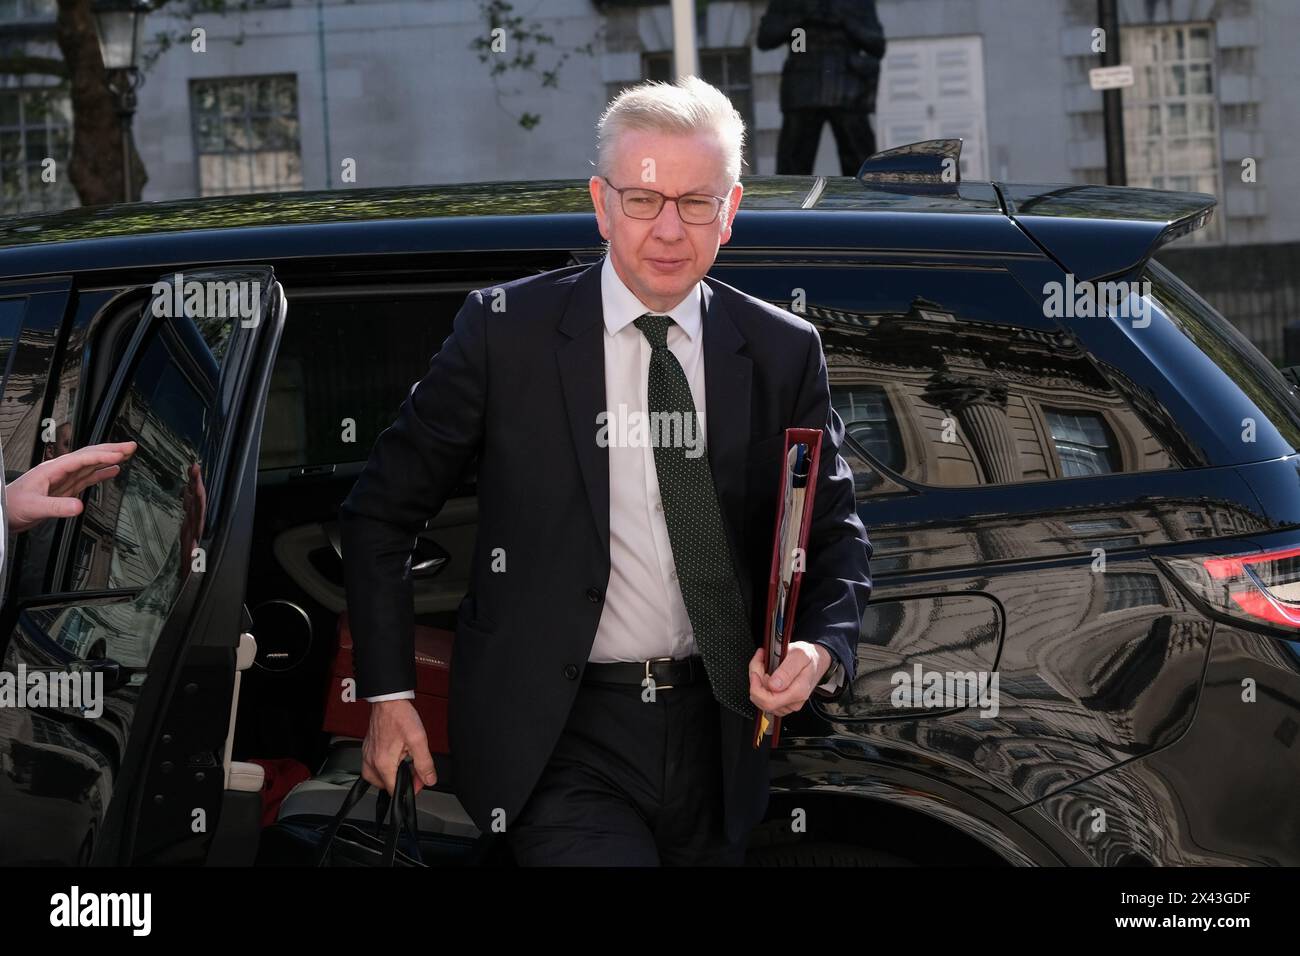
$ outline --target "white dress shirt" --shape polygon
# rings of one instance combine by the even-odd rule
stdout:
[[[646,660],[663,657],[683,658],[698,652],[676,575],[651,442],[619,443],[613,427],[608,451],[610,498],[610,576],[590,658],[594,662]],[[633,322],[651,310],[624,285],[607,254],[601,268],[606,404],[612,422],[629,414],[645,415],[652,344]],[[706,401],[702,339],[702,292],[698,282],[683,300],[665,313],[673,319],[666,332],[667,346],[682,365],[697,412],[698,436],[707,436],[705,412]]]
[[[663,657],[680,658],[699,653],[678,582],[657,477],[653,446],[649,440],[636,440],[635,433],[614,424],[646,413],[649,367],[652,349],[648,338],[632,323],[647,312],[670,315],[674,322],[667,328],[667,346],[683,367],[697,412],[699,442],[706,438],[706,406],[701,284],[697,282],[684,299],[665,313],[648,308],[624,285],[607,254],[601,267],[604,346],[610,498],[610,574],[601,615],[589,660],[593,662],[638,661]],[[842,666],[836,660],[818,690],[835,693],[842,678]],[[414,697],[414,690],[366,698],[373,701]],[[694,446],[688,444],[688,454],[695,454]]]

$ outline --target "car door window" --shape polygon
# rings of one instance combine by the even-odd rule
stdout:
[[[166,570],[174,574],[179,563],[176,553],[186,515],[197,507],[205,462],[205,419],[211,411],[215,394],[215,364],[205,369],[182,357],[181,349],[165,327],[141,355],[105,438],[106,442],[137,441],[140,446],[116,478],[93,487],[82,517],[70,586],[74,590],[149,586]]]
[[[91,488],[71,541],[66,584],[67,591],[138,590],[130,601],[30,610],[31,621],[73,659],[109,657],[128,667],[145,667],[186,576],[193,570],[192,550],[201,533],[220,370],[212,347],[220,348],[227,335],[215,324],[204,328],[181,316],[158,322],[134,355],[133,365],[121,388],[103,441],[137,441],[137,450],[118,475]]]

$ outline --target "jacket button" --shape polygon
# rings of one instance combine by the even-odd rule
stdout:
[[[573,664],[569,664],[564,669],[564,676],[571,681],[577,678],[579,671],[577,666]]]
[[[587,588],[586,594],[589,600],[594,603],[598,603],[601,601],[602,597],[600,590],[594,587]]]

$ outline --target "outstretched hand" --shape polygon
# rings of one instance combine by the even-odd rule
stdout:
[[[6,486],[6,521],[10,533],[22,533],[47,519],[72,517],[84,510],[79,496],[89,486],[116,476],[120,470],[120,463],[126,461],[136,451],[137,442],[129,441],[88,446],[40,463]]]

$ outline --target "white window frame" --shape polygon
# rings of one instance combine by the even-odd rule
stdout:
[[[296,75],[291,73],[263,74],[191,78],[188,94],[191,118],[196,196],[213,196],[293,191],[302,191],[306,182],[303,168],[299,90]],[[250,97],[245,96],[243,112],[236,118],[223,116],[220,101],[214,112],[224,127],[227,122],[242,121],[234,124],[242,128],[244,141],[251,144],[253,140],[251,124],[254,119],[269,119],[292,116],[296,129],[293,144],[280,148],[236,148],[206,149],[200,130],[201,117],[197,97],[197,88],[208,83],[217,88],[218,102],[223,85],[240,83],[252,88],[252,84],[260,80],[289,81],[294,87],[294,110],[292,114],[275,110],[268,112],[253,110],[250,105]],[[296,156],[297,177],[258,182],[257,156]],[[221,182],[204,182],[203,170],[205,157],[217,157],[221,172]],[[232,182],[229,172],[233,164],[248,163],[248,184]]]
[[[990,179],[987,155],[988,117],[983,54],[983,37],[977,34],[890,38],[882,64],[878,86],[874,124],[879,151],[907,144],[891,139],[891,124],[899,121],[920,123],[924,131],[918,138],[924,140],[953,135],[940,129],[944,118],[936,112],[936,104],[941,102],[937,95],[943,80],[943,69],[940,63],[929,64],[924,59],[918,76],[932,88],[921,92],[926,105],[924,117],[911,115],[911,107],[889,100],[894,71],[901,56],[916,52],[928,59],[941,44],[964,43],[970,52],[970,87],[967,114],[972,108],[977,118],[977,136],[963,138],[960,173],[963,180],[986,180]]]
[[[0,158],[0,169],[11,166],[23,169],[21,192],[14,202],[0,193],[0,212],[6,215],[63,210],[80,204],[67,174],[67,168],[71,158],[73,129],[70,93],[67,87],[59,84],[19,86],[0,89],[0,97],[13,97],[18,107],[18,123],[0,125],[0,132],[19,135],[19,156],[12,162]],[[60,101],[60,105],[38,116],[30,115],[32,98],[46,96]],[[42,178],[46,158],[54,160],[55,181],[46,183]],[[66,132],[65,149],[55,148],[54,135],[58,131]],[[32,145],[41,156],[40,160],[32,160]]]
[[[1136,85],[1124,91],[1123,98],[1127,184],[1131,186],[1208,193],[1222,197],[1222,160],[1221,125],[1217,92],[1216,38],[1212,21],[1123,26],[1121,34],[1122,58],[1134,68]],[[1207,228],[1199,230],[1183,241],[1190,243],[1222,242],[1222,216],[1213,216]],[[1192,164],[1193,142],[1206,140],[1213,150],[1209,164]],[[1206,39],[1203,55],[1193,56],[1192,31],[1205,31]],[[1208,77],[1207,90],[1192,92],[1193,75],[1202,73]],[[1147,146],[1155,146],[1159,170],[1146,166]],[[1198,114],[1209,119],[1209,129],[1193,133],[1194,117]],[[1178,164],[1178,144],[1185,143],[1186,165]],[[1150,132],[1153,117],[1160,128],[1156,134]],[[1172,86],[1181,74],[1182,90]],[[1181,36],[1182,53],[1179,57],[1176,40]],[[1186,132],[1173,131],[1184,123]]]

